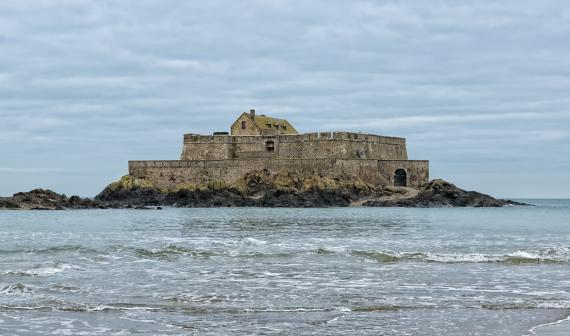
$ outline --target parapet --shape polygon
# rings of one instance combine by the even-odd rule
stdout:
[[[268,130],[261,135],[229,135],[225,132],[217,132],[212,135],[188,134],[184,134],[184,143],[202,143],[206,142],[219,143],[226,143],[253,142],[257,141],[262,142],[268,137],[272,138],[277,137],[281,142],[302,141],[314,141],[335,140],[358,141],[373,143],[378,143],[400,145],[405,145],[406,141],[405,138],[349,132],[318,132],[299,134],[278,134],[276,131]]]
[[[244,135],[226,135],[222,134],[208,135],[188,134],[184,135],[184,144],[180,160],[220,160],[242,158],[305,159],[366,159],[389,160],[407,160],[406,142],[404,138],[391,137],[349,132],[316,132],[296,135],[290,134]]]

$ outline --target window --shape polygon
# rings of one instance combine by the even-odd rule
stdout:
[[[285,126],[281,126],[281,128],[282,130],[286,130],[288,128]]]
[[[247,127],[247,121],[242,121],[241,123],[241,127],[242,129],[246,129]]]
[[[265,125],[267,128],[271,128],[273,126],[270,124],[265,124]]]
[[[274,125],[272,126],[276,129],[279,129],[279,125]]]
[[[272,152],[276,150],[275,149],[274,142],[272,141],[267,141],[266,144],[266,149],[268,152]]]

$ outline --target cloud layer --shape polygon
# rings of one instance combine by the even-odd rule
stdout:
[[[260,112],[288,118],[302,131],[350,130],[407,137],[411,158],[431,159],[432,177],[443,177],[469,188],[510,197],[570,197],[570,43],[570,10],[564,1],[479,1],[475,3],[454,1],[294,1],[266,0],[187,2],[171,0],[90,0],[25,0],[0,2],[0,195],[41,186],[92,197],[110,181],[125,173],[128,159],[177,159],[183,133],[226,130],[239,112],[255,106]]]

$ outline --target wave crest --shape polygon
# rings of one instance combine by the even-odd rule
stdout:
[[[141,258],[156,259],[167,260],[175,258],[182,256],[205,257],[209,257],[214,255],[214,253],[206,251],[199,251],[179,246],[173,244],[169,244],[159,249],[147,249],[141,248],[135,249],[135,254]]]
[[[494,254],[472,253],[463,254],[457,253],[435,253],[413,252],[398,252],[386,250],[381,250],[365,251],[357,250],[350,253],[354,256],[362,257],[380,262],[394,262],[411,261],[445,263],[497,263],[519,265],[545,263],[551,264],[556,263],[570,263],[570,256],[564,253],[557,253],[552,249],[545,253],[541,253],[526,251],[516,251],[512,253],[504,254]]]
[[[20,283],[18,283],[11,285],[7,285],[1,288],[0,290],[0,294],[3,295],[16,295],[29,294],[33,294],[35,291],[33,287],[31,286]]]
[[[75,266],[67,264],[58,263],[48,266],[40,266],[34,267],[30,269],[25,270],[9,271],[2,273],[8,275],[29,276],[49,276],[57,274],[69,269],[81,269]]]
[[[34,248],[22,249],[4,250],[0,250],[0,255],[20,254],[20,253],[41,255],[48,254],[74,253],[98,253],[98,251],[94,249],[81,245],[59,245],[45,248]]]

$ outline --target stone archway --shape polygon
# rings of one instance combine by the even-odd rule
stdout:
[[[403,169],[397,169],[394,173],[394,186],[399,187],[406,187],[407,185],[407,174],[405,170]]]

